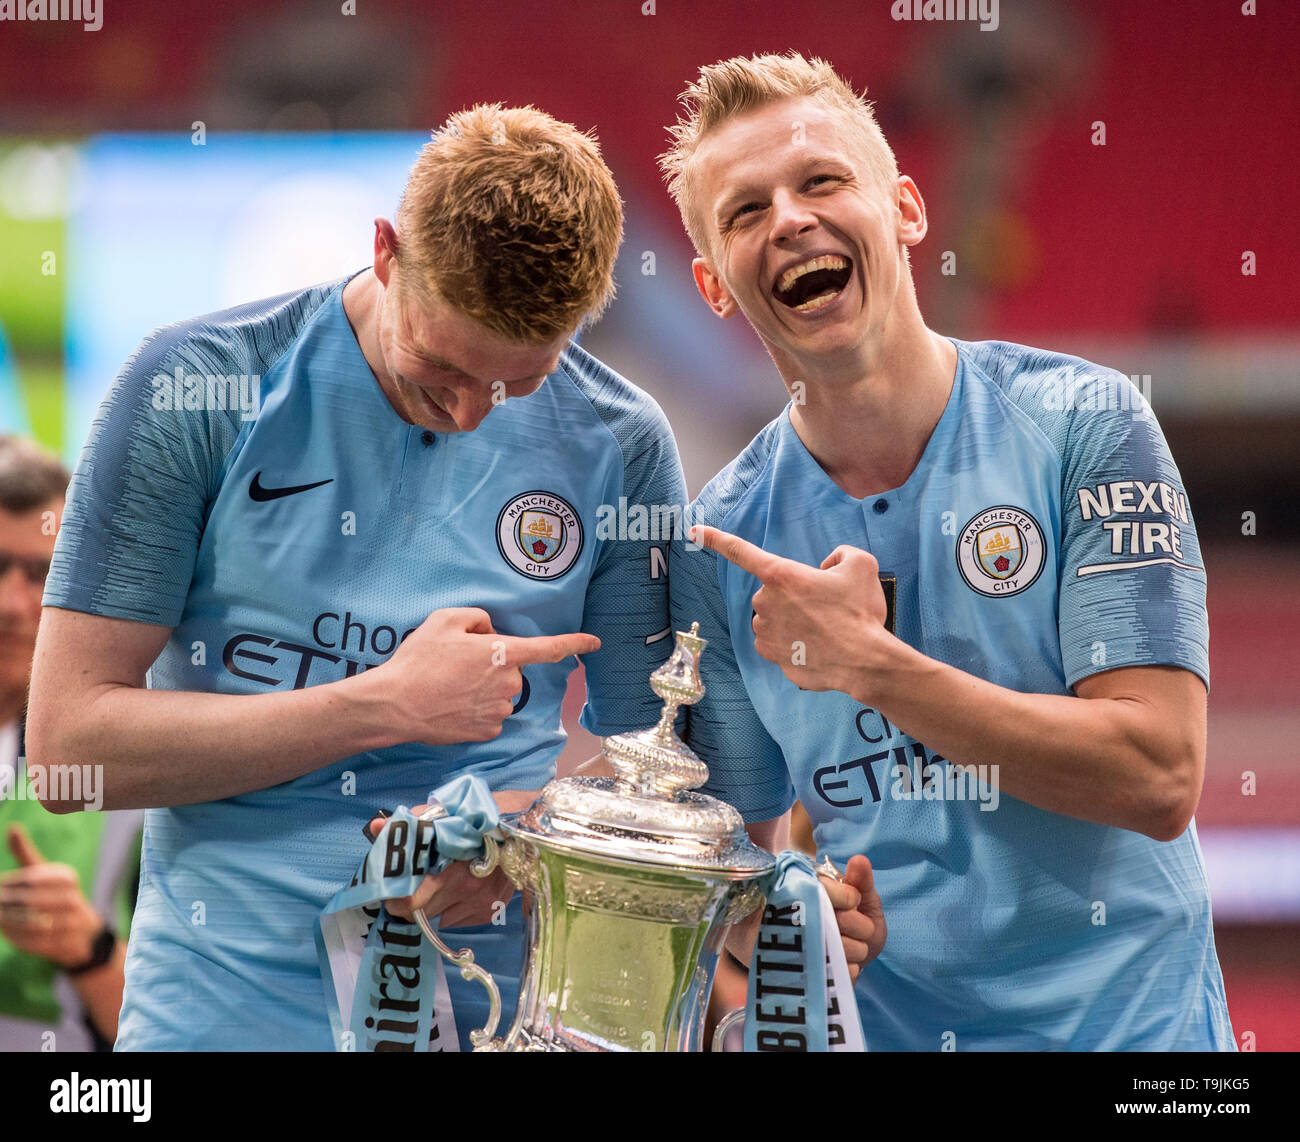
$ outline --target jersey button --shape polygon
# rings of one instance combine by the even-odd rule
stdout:
[[[431,446],[435,440],[435,434],[429,430],[425,430],[421,435],[421,440],[424,445]]]
[[[873,502],[873,510],[878,514],[883,514],[888,510],[889,506],[888,502],[885,498],[880,498]]]

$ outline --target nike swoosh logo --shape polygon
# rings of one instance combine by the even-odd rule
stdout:
[[[333,482],[333,478],[307,484],[277,488],[265,488],[260,483],[260,470],[253,478],[249,487],[249,497],[256,502],[265,502],[306,491]]]

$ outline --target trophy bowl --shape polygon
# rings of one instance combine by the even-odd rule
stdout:
[[[547,784],[529,810],[501,818],[502,841],[488,843],[486,858],[470,866],[477,875],[487,875],[498,863],[522,893],[527,935],[516,1013],[504,1039],[491,1039],[496,1022],[471,1035],[477,1049],[517,1051],[699,1051],[713,974],[728,928],[763,904],[762,880],[775,868],[775,857],[749,842],[740,813],[723,801],[692,791],[708,779],[707,767],[672,732],[677,706],[696,702],[705,691],[698,673],[698,657],[706,643],[694,623],[690,632],[677,632],[673,657],[651,675],[651,685],[665,703],[657,727],[604,739],[602,753],[616,777],[567,777]],[[425,922],[424,933],[470,977],[496,988],[483,969],[446,949]]]

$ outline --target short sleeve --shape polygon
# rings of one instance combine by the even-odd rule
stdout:
[[[724,595],[718,577],[718,556],[710,550],[680,540],[672,545],[670,565],[670,607],[674,629],[688,630],[697,621],[707,645],[701,656],[700,673],[707,691],[700,702],[686,709],[684,739],[710,769],[710,780],[701,791],[733,804],[747,822],[765,821],[782,815],[793,804],[794,794],[782,751],[762,723],[748,696],[734,651]],[[691,523],[712,523],[702,512],[692,510]]]
[[[225,374],[231,370],[180,331],[181,327],[169,327],[146,339],[124,366],[97,413],[73,476],[43,600],[44,605],[173,627],[181,620],[209,504],[218,489],[223,461],[239,433],[239,412],[191,410],[175,406],[171,389],[179,376]]]
[[[1193,519],[1180,475],[1158,424],[1146,400],[1121,400],[1117,398],[1096,411],[1075,409],[1063,456],[1062,535],[1059,629],[1064,669],[1069,686],[1094,673],[1125,666],[1168,665],[1192,670],[1208,685],[1208,625],[1206,611],[1206,577]],[[1118,377],[1106,383],[1129,386],[1126,378]]]
[[[668,538],[685,505],[685,486],[678,451],[666,418],[654,402],[640,394],[644,404],[618,418],[616,436],[623,453],[623,495],[631,509],[644,508],[643,527],[614,528],[614,535],[604,539],[585,599],[583,630],[601,638],[601,650],[584,657],[587,694],[580,724],[600,737],[647,728],[658,722],[661,704],[649,684],[649,675],[670,655],[673,643],[668,634]]]

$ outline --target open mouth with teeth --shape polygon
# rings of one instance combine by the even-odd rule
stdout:
[[[847,285],[852,275],[852,263],[846,258],[839,255],[821,255],[786,270],[773,286],[773,294],[779,302],[797,311],[806,312],[818,309],[832,302]]]

